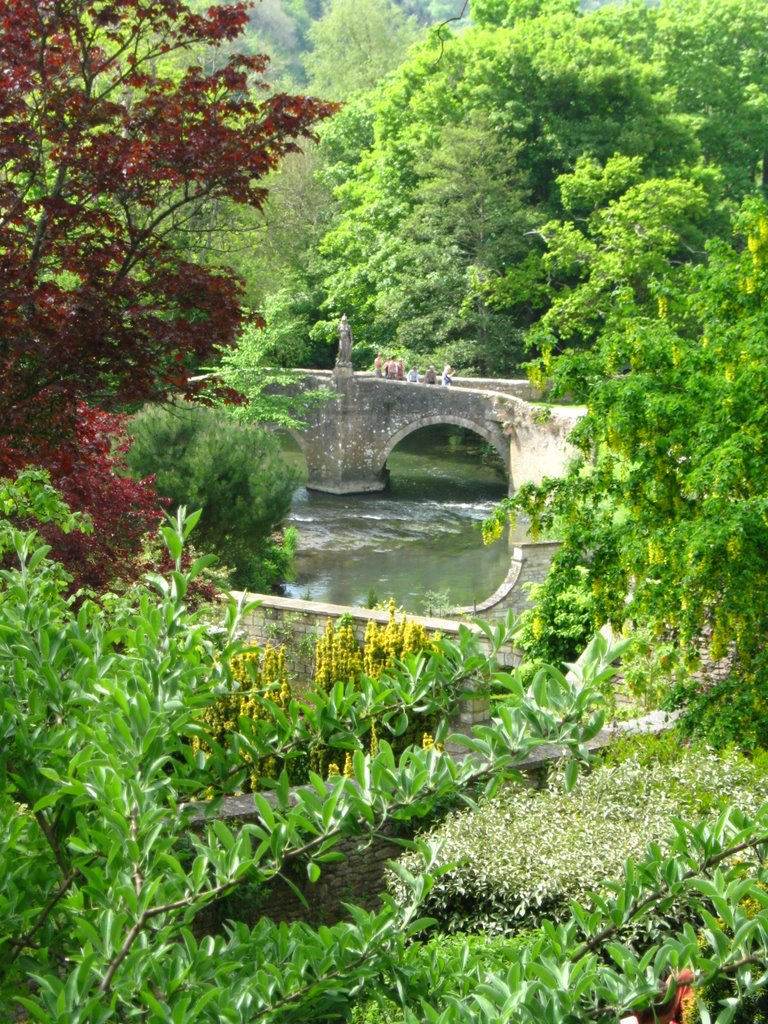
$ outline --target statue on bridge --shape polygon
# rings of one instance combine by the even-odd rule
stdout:
[[[344,314],[340,322],[338,330],[339,338],[339,349],[336,364],[337,367],[351,367],[351,354],[353,343],[352,333],[346,313]]]

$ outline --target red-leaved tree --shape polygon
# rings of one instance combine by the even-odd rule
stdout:
[[[141,537],[158,525],[162,517],[162,509],[151,479],[139,481],[129,477],[124,455],[132,442],[126,431],[125,417],[91,409],[81,401],[77,406],[75,436],[50,451],[47,467],[57,488],[71,508],[88,512],[93,528],[91,532],[73,531],[66,533],[53,525],[44,525],[38,529],[52,546],[54,557],[66,565],[73,576],[72,590],[87,587],[101,592],[117,579],[129,581],[148,569],[140,560]]]
[[[100,405],[149,396],[161,387],[184,385],[185,370],[217,344],[231,342],[240,321],[240,283],[232,274],[186,261],[170,239],[205,201],[224,198],[259,208],[266,197],[264,178],[331,107],[306,97],[268,94],[262,78],[265,56],[233,56],[209,74],[195,64],[181,71],[167,55],[236,39],[248,19],[245,3],[214,7],[200,15],[178,0],[0,0],[0,471],[45,452],[74,431],[77,399]]]
[[[240,281],[231,273],[194,264],[172,242],[206,202],[224,199],[260,208],[266,196],[265,177],[333,107],[307,97],[270,94],[263,80],[265,56],[222,57],[216,70],[206,71],[192,61],[192,51],[231,43],[247,24],[246,5],[214,6],[200,15],[178,0],[0,0],[0,476],[12,473],[32,463],[50,468],[56,484],[62,460],[83,465],[89,454],[82,446],[82,402],[108,409],[185,386],[188,372],[217,345],[232,342],[240,321]]]

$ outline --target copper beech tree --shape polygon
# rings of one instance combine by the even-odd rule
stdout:
[[[245,3],[213,7],[201,14],[177,0],[0,0],[0,475],[14,472],[23,464],[60,462],[62,443],[77,444],[78,402],[107,408],[185,385],[188,371],[217,344],[231,343],[240,322],[240,281],[229,272],[192,263],[172,240],[208,202],[223,199],[260,208],[266,198],[265,177],[334,107],[311,98],[271,93],[262,77],[268,60],[263,56],[221,56],[210,70],[193,59],[207,47],[227,47],[244,30],[248,15]]]

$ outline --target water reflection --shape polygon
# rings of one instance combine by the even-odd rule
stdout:
[[[425,592],[447,593],[454,604],[481,603],[504,580],[509,564],[509,537],[487,548],[482,545],[480,525],[508,490],[498,458],[472,434],[459,428],[429,427],[408,436],[389,457],[390,486],[384,493],[335,496],[300,488],[294,497],[289,523],[298,528],[297,581],[285,587],[286,596],[351,605],[365,605],[372,590],[380,601],[392,596],[413,613],[425,612]]]

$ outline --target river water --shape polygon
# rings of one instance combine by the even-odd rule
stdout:
[[[285,596],[362,607],[391,597],[412,613],[436,612],[446,605],[472,605],[487,599],[505,578],[509,565],[511,539],[508,535],[488,548],[483,545],[480,526],[508,490],[501,463],[476,436],[459,428],[436,426],[414,432],[399,444],[387,462],[390,475],[388,490],[371,494],[333,495],[300,488],[296,491],[287,525],[297,527],[296,582],[284,585]]]

